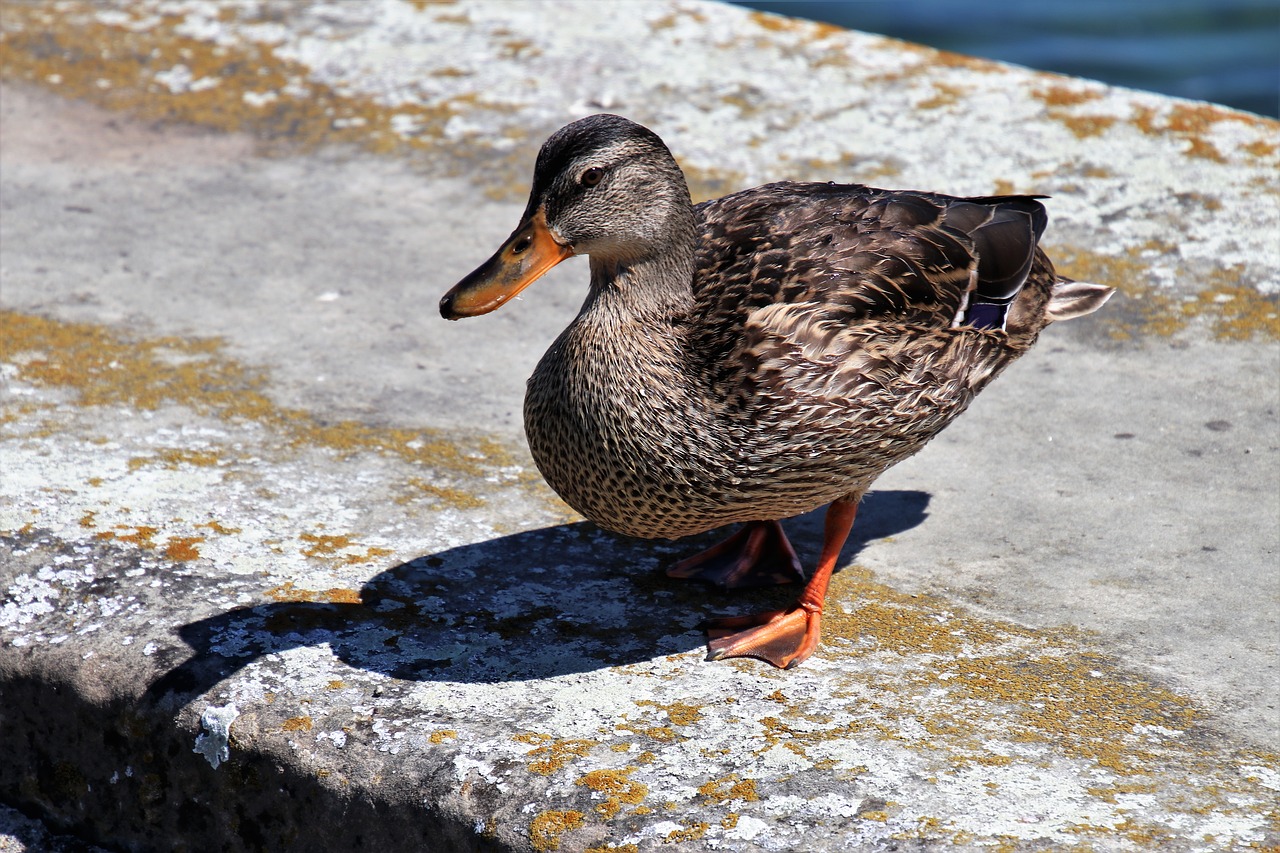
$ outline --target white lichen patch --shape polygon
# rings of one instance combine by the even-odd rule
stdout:
[[[233,703],[225,706],[207,708],[201,715],[200,720],[203,731],[197,736],[193,752],[202,755],[209,763],[212,768],[216,769],[230,758],[229,738],[231,726],[239,715],[239,711]]]

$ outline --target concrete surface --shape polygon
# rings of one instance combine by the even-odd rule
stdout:
[[[1249,849],[1280,844],[1277,673],[1280,509],[1279,124],[1255,116],[1011,68],[709,3],[584,4],[422,3],[5,3],[0,124],[0,354],[5,386],[0,421],[0,798],[82,842],[124,849],[877,850],[900,849]],[[518,415],[524,377],[584,294],[585,265],[565,264],[515,305],[469,324],[439,321],[436,299],[511,230],[540,140],[566,119],[602,108],[627,113],[662,133],[704,196],[779,177],[846,179],[957,192],[1050,192],[1050,251],[1069,272],[1124,289],[1101,314],[1054,328],[931,447],[885,476],[867,500],[835,582],[822,650],[786,674],[752,662],[704,663],[700,618],[761,607],[791,591],[727,595],[666,580],[660,568],[700,544],[626,541],[580,522],[542,486],[523,448]],[[815,557],[821,518],[788,523],[804,559]],[[7,812],[2,844],[21,849],[42,831]]]

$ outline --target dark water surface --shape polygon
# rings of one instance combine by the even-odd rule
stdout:
[[[881,34],[957,52],[1176,96],[1210,101],[1272,117],[1280,116],[1280,0],[956,0],[741,0],[737,5]]]

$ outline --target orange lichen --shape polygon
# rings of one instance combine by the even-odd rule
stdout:
[[[679,843],[700,840],[711,826],[707,822],[683,821],[685,828],[681,830],[673,830],[665,836],[664,843]]]
[[[1256,128],[1274,129],[1276,124],[1273,120],[1231,110],[1227,108],[1205,103],[1190,104],[1175,102],[1166,110],[1158,110],[1154,107],[1142,106],[1136,107],[1131,123],[1145,134],[1152,135],[1169,134],[1187,141],[1186,155],[1224,163],[1227,159],[1216,144],[1204,137],[1219,123],[1228,122],[1240,123]]]
[[[265,596],[277,602],[309,602],[317,600],[318,595],[315,591],[296,588],[291,580],[264,592]]]
[[[283,731],[311,731],[313,728],[313,721],[311,717],[307,716],[299,716],[287,719],[283,722],[281,727]]]
[[[1258,158],[1266,158],[1275,155],[1280,148],[1280,145],[1270,143],[1260,139],[1242,146],[1242,150],[1251,155]]]
[[[234,535],[242,532],[241,528],[234,528],[224,526],[215,520],[194,525],[198,528],[205,528],[220,535]]]
[[[929,110],[951,105],[957,103],[963,95],[970,91],[968,88],[949,84],[933,80],[932,85],[935,91],[933,96],[921,101],[916,104],[917,109]]]
[[[759,798],[755,780],[742,778],[735,774],[706,782],[697,789],[699,795],[718,803],[722,803],[732,800],[740,800],[748,802],[756,802]]]
[[[529,826],[529,834],[534,849],[541,852],[559,850],[560,836],[564,833],[581,827],[584,822],[584,814],[578,811],[566,810],[549,810],[541,813],[534,817]]]
[[[308,547],[300,549],[302,554],[309,557],[334,560],[346,564],[352,564],[369,562],[379,558],[389,556],[394,552],[389,549],[373,547],[366,548],[363,553],[359,553],[359,546],[347,535],[334,535],[301,533],[299,537],[302,541],[308,543]]]
[[[596,810],[604,820],[611,820],[621,811],[623,804],[638,805],[647,795],[649,790],[647,786],[629,778],[636,768],[628,767],[620,770],[598,770],[590,772],[579,778],[575,783],[605,795],[605,801],[596,806]]]
[[[1101,99],[1104,91],[1099,87],[1081,88],[1079,86],[1054,83],[1049,83],[1032,89],[1032,95],[1050,107],[1069,107]]]
[[[615,730],[629,732],[659,741],[664,742],[675,740],[677,736],[674,730],[668,726],[654,726],[641,723],[622,722],[615,724]]]
[[[531,771],[540,775],[549,775],[562,769],[571,762],[587,755],[593,747],[597,745],[596,741],[585,739],[570,739],[560,740],[547,735],[536,733],[524,733],[513,737],[518,742],[537,746],[526,754],[535,760],[531,761],[528,766]]]
[[[287,581],[282,584],[266,591],[265,596],[279,602],[291,602],[296,603],[321,601],[338,604],[360,604],[362,600],[358,591],[346,588],[332,588],[325,590],[313,590],[296,587],[292,581]]]
[[[125,525],[117,525],[115,530],[133,532],[124,534],[113,531],[101,531],[95,534],[95,538],[102,540],[112,540],[136,546],[145,549],[151,549],[155,548],[154,538],[159,531],[156,527],[144,525],[133,526]]]
[[[190,537],[171,537],[166,545],[164,552],[169,559],[177,561],[191,561],[199,558],[200,554],[195,545],[205,541],[205,537],[198,536]]]
[[[1113,116],[1077,112],[1074,108],[1102,98],[1104,93],[1100,88],[1081,88],[1076,85],[1050,83],[1034,89],[1031,94],[1046,105],[1046,114],[1064,125],[1076,136],[1082,139],[1100,135],[1119,120]]]

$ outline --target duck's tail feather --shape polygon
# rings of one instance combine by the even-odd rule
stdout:
[[[1050,322],[1070,319],[1091,313],[1102,307],[1115,292],[1115,288],[1093,283],[1076,281],[1060,277],[1053,286],[1050,300],[1046,308],[1045,315]]]

